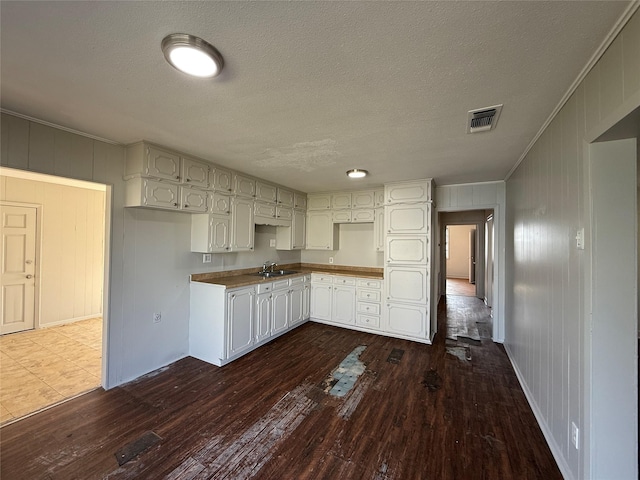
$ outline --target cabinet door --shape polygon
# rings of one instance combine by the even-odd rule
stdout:
[[[422,181],[408,182],[403,182],[385,185],[385,205],[400,203],[421,202],[426,202],[431,199],[430,184],[430,180],[420,180]]]
[[[332,212],[332,219],[333,223],[350,223],[352,219],[352,211],[350,210],[336,210]]]
[[[211,174],[214,179],[210,182],[212,187],[215,191],[228,193],[232,192],[232,175],[230,171],[216,167],[211,170]]]
[[[406,205],[394,205],[385,207],[385,221],[387,233],[394,234],[429,234],[428,224],[428,213],[429,205],[425,204],[408,204]]]
[[[271,333],[271,314],[272,294],[271,291],[259,294],[256,296],[255,329],[256,342],[260,342],[270,337]]]
[[[351,208],[355,209],[362,208],[374,208],[375,200],[373,191],[358,191],[351,194],[352,199],[351,202]]]
[[[301,322],[306,318],[305,315],[304,304],[305,284],[297,284],[292,287],[291,290],[289,308],[290,306],[290,321],[289,326],[292,326]]]
[[[306,216],[304,211],[298,210],[293,210],[292,231],[292,249],[303,249],[305,244],[306,222]]]
[[[272,291],[272,316],[271,314],[272,323],[271,334],[274,335],[287,329],[289,325],[289,303],[290,295],[289,290]]]
[[[256,188],[255,195],[256,200],[267,203],[276,203],[277,199],[277,188],[276,186],[259,181],[256,181],[255,188]]]
[[[235,195],[250,198],[255,198],[255,180],[245,176],[238,174],[233,174],[233,191]]]
[[[374,222],[375,217],[375,213],[374,209],[361,209],[359,210],[352,210],[351,221],[353,223],[369,223]]]
[[[293,192],[282,188],[277,188],[277,204],[288,207],[293,207],[294,203],[294,196]]]
[[[331,195],[327,194],[319,194],[315,195],[307,195],[307,210],[327,210],[331,209]]]
[[[306,195],[295,192],[294,195],[294,208],[299,209],[306,210],[307,206],[307,199]]]
[[[377,252],[383,252],[385,248],[385,236],[384,213],[384,208],[378,208],[375,210],[374,231],[374,238],[375,244],[374,246]]]
[[[425,268],[403,267],[392,266],[394,267],[387,267],[385,273],[385,279],[387,296],[387,300],[393,302],[402,302],[426,305],[428,301],[428,290],[430,285],[428,279],[428,270]]]
[[[331,211],[310,211],[307,213],[306,236],[306,249],[315,250],[333,250],[334,246],[333,224]]]
[[[230,249],[230,230],[229,225],[230,221],[228,217],[224,217],[210,216],[210,229],[209,236],[210,242],[208,251],[211,253],[224,252],[228,252]]]
[[[424,235],[408,236],[398,235],[387,235],[387,247],[385,253],[386,265],[428,265],[428,237]]]
[[[142,204],[146,206],[164,208],[173,210],[177,210],[179,207],[179,187],[178,185],[146,179],[144,179],[142,184],[143,194]]]
[[[210,213],[223,216],[230,215],[231,211],[231,198],[229,195],[218,193],[209,193],[209,197]]]
[[[246,199],[239,197],[235,197],[232,202],[232,235],[231,250],[236,251],[249,251],[254,249],[254,235],[253,200]]]
[[[208,209],[207,200],[207,192],[202,190],[187,188],[189,187],[180,187],[180,198],[181,196],[180,208],[185,211],[201,213],[206,213]]]
[[[146,152],[146,157],[145,174],[154,177],[176,181],[180,181],[180,156],[174,153],[170,152],[154,147],[148,146]]]
[[[207,188],[209,181],[209,166],[204,163],[196,161],[186,157],[182,157],[181,162],[181,179],[183,183],[198,187]]]
[[[227,315],[228,355],[230,357],[241,353],[250,350],[254,342],[254,338],[253,329],[255,293],[253,288],[249,288],[231,291],[227,293]]]
[[[332,321],[344,324],[355,324],[356,300],[356,290],[354,287],[342,286],[334,286],[332,304]]]
[[[292,208],[278,205],[276,208],[276,218],[277,218],[286,222],[292,220],[293,212]]]
[[[424,307],[391,303],[387,303],[386,330],[388,332],[422,339],[426,338],[428,318],[428,308]]]
[[[328,321],[331,321],[332,311],[332,300],[333,286],[329,284],[316,284],[312,283],[310,297],[311,297],[310,308],[310,317]]]
[[[276,205],[259,202],[255,202],[254,207],[254,217],[261,217],[267,219],[272,219],[276,218]]]
[[[351,193],[339,193],[331,195],[331,208],[336,209],[350,209],[352,204],[352,197]]]

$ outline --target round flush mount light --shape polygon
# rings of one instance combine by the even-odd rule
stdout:
[[[161,47],[167,61],[175,68],[187,74],[198,77],[215,77],[221,72],[224,62],[222,55],[212,45],[198,37],[192,35],[176,33],[167,36],[162,40]]]
[[[368,175],[368,171],[361,169],[351,169],[346,172],[347,176],[351,178],[362,178]]]

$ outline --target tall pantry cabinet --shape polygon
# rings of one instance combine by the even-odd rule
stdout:
[[[384,280],[386,296],[384,322],[386,331],[392,335],[428,343],[432,340],[436,327],[435,319],[431,321],[430,316],[431,290],[432,292],[430,275],[433,251],[431,240],[433,236],[433,198],[434,184],[432,178],[416,181],[398,182],[385,184],[384,198],[385,248]]]

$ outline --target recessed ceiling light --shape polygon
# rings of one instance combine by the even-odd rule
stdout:
[[[362,178],[368,175],[368,171],[361,169],[351,169],[346,172],[347,175],[351,178]]]
[[[169,35],[162,40],[161,47],[167,61],[175,68],[189,75],[200,77],[215,77],[220,73],[223,67],[224,63],[223,57],[212,45],[198,37],[187,34],[176,34]]]

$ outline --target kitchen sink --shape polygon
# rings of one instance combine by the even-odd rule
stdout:
[[[296,271],[280,270],[274,270],[273,272],[269,271],[263,272],[258,272],[252,275],[268,278],[278,277],[300,273]]]

